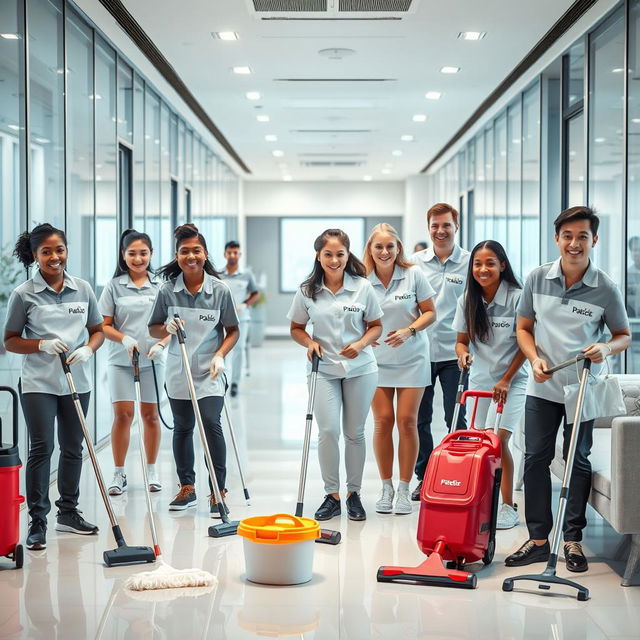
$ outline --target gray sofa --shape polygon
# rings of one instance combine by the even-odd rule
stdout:
[[[592,486],[589,503],[616,531],[624,536],[618,551],[618,559],[628,552],[628,558],[621,586],[630,586],[633,575],[640,567],[640,376],[630,375],[619,375],[628,415],[622,417],[598,419],[595,424],[592,452],[590,457],[593,471]],[[516,465],[515,474],[516,489],[522,489],[524,446],[523,428],[514,435],[512,448]],[[564,470],[560,431],[556,447],[556,455],[551,466],[551,472],[559,478],[563,478]]]

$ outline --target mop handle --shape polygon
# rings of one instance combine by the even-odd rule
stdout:
[[[147,458],[143,435],[141,407],[140,373],[139,366],[139,350],[134,347],[133,351],[132,360],[134,371],[134,383],[136,399],[136,417],[138,433],[140,462],[141,462],[146,503],[149,516],[150,527],[152,539],[154,546],[154,552],[157,558],[162,554],[159,546],[148,481],[148,475],[146,462]]]
[[[303,506],[309,456],[314,404],[315,398],[317,378],[320,358],[315,351],[312,356],[312,365],[309,389],[309,394],[306,418],[306,424],[299,482],[296,512],[296,517],[302,517]]]
[[[568,360],[562,362],[546,370],[544,373],[551,374],[565,368],[575,364],[580,361],[585,360],[585,355],[581,353],[576,356]]]
[[[564,520],[575,456],[580,428],[584,398],[591,366],[591,360],[583,358],[584,362],[583,369],[581,374],[574,418],[572,428],[569,447],[565,462],[564,473],[557,514],[551,542],[551,553],[552,557],[556,562],[559,550],[560,542]],[[570,364],[575,362],[576,359],[569,361]],[[550,563],[553,561],[550,557]]]
[[[101,495],[106,508],[115,539],[118,547],[124,545],[124,540],[108,497],[104,481],[97,459],[94,446],[86,424],[84,413],[75,386],[66,357],[64,353],[60,353],[59,356],[67,381],[71,395],[83,433],[84,438],[98,484]]]
[[[493,399],[493,391],[472,391],[468,390],[463,392],[460,402],[461,406],[465,404],[468,398],[475,398],[470,424],[470,429],[475,429],[475,421],[479,399],[482,398]],[[494,433],[498,433],[504,407],[504,403],[501,401],[496,403],[496,421],[493,429]]]
[[[465,380],[465,377],[468,372],[468,368],[462,368],[460,371],[453,415],[450,427],[447,432],[456,431],[461,408],[464,404],[463,396]]]
[[[223,404],[225,415],[226,420],[228,425],[237,464],[239,474],[245,497],[248,501],[249,498],[242,469],[234,429],[230,417],[225,396],[225,401]]]
[[[204,427],[191,372],[185,342],[185,335],[179,315],[175,312],[174,316],[178,321],[178,325],[177,336],[180,347],[183,367],[185,371],[190,396],[204,451],[206,461],[215,499],[217,503],[223,522],[229,523],[224,506],[224,502],[218,485],[212,460],[207,441],[206,434]]]

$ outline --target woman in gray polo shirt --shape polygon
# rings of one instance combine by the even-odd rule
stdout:
[[[366,451],[364,436],[365,422],[377,383],[377,366],[371,346],[380,336],[382,311],[370,283],[367,279],[364,265],[349,251],[349,237],[340,229],[327,229],[314,241],[315,259],[314,268],[297,292],[288,314],[291,336],[299,344],[307,348],[307,356],[310,361],[315,353],[321,358],[318,373],[315,412],[319,432],[318,453],[326,496],[314,517],[318,520],[327,520],[341,513],[339,490],[339,437],[341,426],[345,441],[345,463],[347,475],[347,512],[351,520],[365,520],[366,515],[359,496],[362,480]],[[310,321],[313,325],[312,336],[305,329]]]
[[[130,429],[134,413],[135,391],[133,383],[133,367],[131,359],[134,348],[139,352],[141,399],[140,410],[144,427],[144,438],[147,457],[149,486],[151,491],[161,491],[161,484],[155,468],[155,464],[160,444],[161,431],[158,412],[157,393],[164,386],[164,347],[170,341],[168,337],[158,341],[150,336],[147,325],[147,320],[161,284],[150,268],[150,261],[153,251],[151,239],[147,234],[129,228],[120,237],[117,264],[113,279],[106,284],[99,301],[99,307],[104,319],[104,331],[109,343],[109,355],[107,371],[114,417],[111,433],[111,440],[115,469],[109,491],[110,495],[120,495],[127,490],[127,479],[124,466],[130,439]]]
[[[38,268],[33,277],[20,285],[12,292],[8,305],[3,343],[8,351],[24,355],[19,386],[22,407],[29,435],[29,451],[26,468],[26,495],[31,521],[26,543],[28,549],[45,549],[46,543],[47,515],[51,507],[49,499],[50,462],[54,446],[54,423],[57,418],[57,433],[60,450],[57,479],[59,494],[56,530],[87,535],[97,533],[98,527],[85,521],[78,510],[79,484],[82,466],[82,431],[58,355],[66,352],[83,410],[87,412],[92,384],[90,359],[103,342],[102,320],[93,291],[88,283],[67,273],[67,242],[64,232],[48,224],[41,224],[19,236],[14,253],[26,269],[35,262]]]
[[[160,288],[148,321],[149,333],[157,339],[170,339],[167,356],[166,375],[167,391],[174,420],[173,449],[181,489],[169,506],[169,510],[183,510],[196,505],[193,435],[195,419],[177,337],[178,321],[173,314],[179,314],[186,334],[186,347],[192,375],[217,481],[224,494],[226,477],[226,448],[220,418],[226,386],[224,359],[238,340],[238,319],[230,288],[220,280],[208,256],[206,241],[193,224],[186,224],[176,228],[174,234],[176,241],[176,258],[158,271],[169,281]],[[220,517],[215,499],[211,495],[210,512],[212,517]]]

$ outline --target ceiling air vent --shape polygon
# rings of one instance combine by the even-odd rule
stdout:
[[[412,4],[412,0],[339,0],[339,12],[405,12],[410,10]]]
[[[326,160],[328,161],[301,161],[300,166],[307,168],[321,168],[334,167],[338,168],[357,167],[365,166],[366,162],[364,161],[332,161]]]
[[[256,12],[327,12],[327,0],[253,0],[254,8]]]

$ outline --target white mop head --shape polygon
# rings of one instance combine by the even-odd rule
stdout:
[[[198,569],[191,569],[181,570],[175,569],[158,559],[160,565],[156,570],[139,573],[129,577],[124,584],[125,588],[136,591],[180,588],[201,587],[210,586],[215,584],[215,579],[213,575],[205,571]]]

